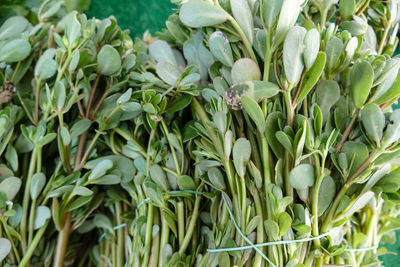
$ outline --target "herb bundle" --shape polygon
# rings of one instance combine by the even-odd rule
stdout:
[[[170,16],[157,41],[147,34],[133,42],[112,17],[103,20],[89,19],[75,11],[67,13],[61,1],[46,1],[34,12],[38,20],[32,25],[24,16],[10,17],[0,28],[1,93],[0,130],[0,197],[1,219],[0,258],[6,266],[198,266],[381,266],[378,256],[386,250],[377,246],[382,242],[391,242],[398,227],[400,175],[398,164],[400,153],[400,111],[390,108],[400,95],[400,59],[392,56],[397,44],[397,1],[382,2],[365,0],[328,1],[268,0],[192,0],[177,2],[180,11]]]

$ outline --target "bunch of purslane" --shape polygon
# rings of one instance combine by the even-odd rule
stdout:
[[[192,0],[176,1],[180,10],[166,21],[167,29],[155,40],[146,34],[143,39],[132,41],[127,32],[121,31],[113,17],[103,20],[89,19],[77,12],[67,13],[61,1],[46,1],[38,8],[30,10],[37,18],[10,17],[0,28],[1,94],[0,105],[0,258],[5,266],[287,266],[380,266],[377,256],[386,250],[377,246],[382,242],[394,242],[394,229],[399,228],[400,174],[397,164],[400,157],[400,112],[390,108],[400,95],[400,58],[391,57],[397,45],[397,1],[341,0],[303,2],[298,0]]]

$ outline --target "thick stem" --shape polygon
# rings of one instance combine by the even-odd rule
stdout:
[[[142,267],[147,267],[149,262],[151,250],[152,234],[153,224],[154,212],[154,208],[152,204],[148,205],[148,209],[146,225],[145,244],[144,248],[146,251],[143,258]]]
[[[24,254],[26,253],[27,245],[26,237],[27,225],[28,220],[27,220],[29,204],[30,194],[30,186],[32,177],[35,171],[37,154],[37,148],[34,148],[32,152],[32,156],[30,162],[28,174],[26,181],[24,194],[23,199],[21,225],[20,226],[21,239],[22,249]]]
[[[158,231],[156,235],[152,238],[151,253],[149,261],[148,266],[155,267],[157,266],[159,261],[160,241],[160,232]],[[155,209],[154,212],[154,224],[159,226],[160,222],[158,209]]]
[[[182,255],[186,250],[192,237],[197,220],[199,213],[199,208],[200,204],[201,196],[197,195],[195,201],[195,203],[192,215],[190,219],[189,225],[188,225],[185,237],[183,241],[182,246],[180,246],[179,253],[180,254]]]
[[[185,234],[185,229],[184,210],[184,205],[183,201],[179,201],[177,204],[177,210],[178,228],[178,235],[179,245],[182,246]]]
[[[378,55],[382,54],[382,52],[385,46],[389,32],[391,28],[389,25],[387,25],[384,30],[384,32],[381,40],[379,44],[378,51]]]
[[[64,261],[67,248],[68,244],[69,236],[71,229],[72,216],[72,212],[68,212],[66,216],[66,220],[65,220],[63,228],[59,231],[57,243],[56,252],[53,267],[63,267],[64,265]]]
[[[101,76],[100,73],[96,78],[94,83],[91,89],[91,91],[88,102],[85,116],[88,118],[90,117],[90,110],[92,106],[93,101],[96,90]]]
[[[342,136],[342,138],[340,142],[336,148],[336,152],[340,151],[340,150],[344,144],[347,140],[352,130],[353,129],[358,118],[358,115],[354,115],[352,119]]]
[[[44,234],[50,221],[48,219],[44,226],[43,225],[36,234],[32,242],[29,247],[29,248],[24,255],[18,267],[23,267],[29,264],[31,258],[33,254]]]
[[[261,201],[260,197],[258,192],[256,188],[253,193],[253,197],[255,206],[256,214],[262,218],[257,226],[256,230],[257,234],[256,240],[258,244],[264,243],[265,242],[264,237],[264,228],[263,223],[264,219]],[[253,267],[259,267],[263,266],[263,260],[262,256],[258,253],[256,253],[253,265]],[[264,254],[264,248],[260,248],[260,249]]]
[[[291,127],[293,127],[294,113],[294,107],[292,106],[291,95],[290,96],[291,87],[290,87],[283,92],[285,105],[286,105],[287,124]]]
[[[162,252],[165,245],[168,244],[170,230],[166,219],[163,211],[160,212],[161,217],[161,221],[162,227],[161,232],[160,251],[160,255],[162,255]],[[163,258],[161,256],[161,260],[159,262],[158,267],[161,267],[165,265],[166,263],[167,262],[163,262]]]
[[[123,266],[124,264],[124,245],[125,241],[124,236],[124,228],[120,228],[118,229],[117,230],[117,251],[116,262],[117,266]],[[117,225],[121,225],[122,224],[121,215],[121,202],[118,201],[115,205],[116,215],[116,219]]]

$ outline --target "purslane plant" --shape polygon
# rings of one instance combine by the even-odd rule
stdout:
[[[201,97],[192,98],[191,109],[195,115],[189,124],[191,140],[188,144],[189,154],[197,162],[198,174],[206,185],[204,190],[211,201],[204,199],[206,207],[201,216],[200,229],[205,241],[203,251],[194,252],[191,262],[181,254],[181,264],[212,266],[246,265],[251,266],[322,266],[326,264],[347,264],[353,266],[379,266],[377,246],[382,239],[389,240],[393,238],[392,230],[397,228],[398,169],[399,111],[392,111],[391,106],[399,97],[399,59],[392,56],[397,44],[397,1],[382,2],[364,1],[266,1],[211,1],[193,0],[180,2],[179,12],[168,19],[166,30],[158,35],[172,48],[160,48],[160,40],[150,47],[150,54],[157,60],[156,73],[164,82],[177,81],[180,71],[176,49],[181,51],[187,64],[196,66],[200,75]],[[330,235],[307,242],[289,242],[285,245],[261,246],[259,250],[251,249],[229,250],[232,247],[308,237],[317,237],[325,233]],[[165,54],[175,55],[176,63],[160,56]],[[216,251],[208,252],[207,248],[222,248]],[[177,254],[170,258],[176,264]],[[231,210],[235,220],[229,216]]]
[[[176,2],[180,10],[166,21],[167,29],[158,34],[159,41],[148,35],[133,42],[117,25],[114,18],[100,20],[90,19],[76,12],[66,13],[61,2],[46,1],[36,11],[37,21],[33,25],[23,17],[11,17],[0,27],[0,54],[2,81],[0,121],[0,198],[1,218],[0,259],[5,266],[271,266],[381,266],[378,256],[386,251],[377,247],[381,242],[391,242],[398,227],[400,175],[398,167],[400,128],[400,111],[393,111],[390,106],[400,97],[399,58],[393,56],[397,43],[397,2],[354,1],[242,0],[193,0]]]

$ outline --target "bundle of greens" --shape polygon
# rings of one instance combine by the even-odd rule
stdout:
[[[379,255],[387,251],[378,244],[395,241],[394,229],[399,228],[400,148],[400,112],[390,107],[400,97],[400,58],[393,56],[397,43],[397,1],[343,0],[310,1],[288,0],[192,0],[176,2],[180,10],[166,21],[167,29],[159,33],[157,40],[146,34],[133,42],[127,31],[121,31],[113,17],[102,20],[89,19],[75,11],[69,13],[61,1],[45,1],[37,8],[30,9],[28,19],[18,15],[7,19],[0,28],[0,106],[0,259],[4,266],[207,266],[380,266]]]

